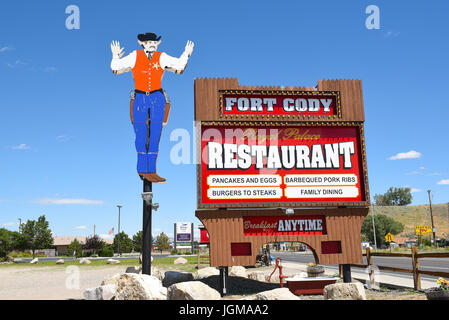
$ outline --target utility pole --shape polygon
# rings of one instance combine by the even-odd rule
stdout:
[[[377,250],[377,242],[376,237],[374,217],[374,204],[372,204],[372,220],[373,230],[374,240],[375,250]]]
[[[117,205],[118,209],[119,209],[118,212],[118,235],[117,239],[118,247],[118,255],[121,256],[120,247],[120,210],[122,206],[121,205]]]
[[[96,227],[94,223],[94,232],[93,233],[95,237],[96,231]]]
[[[432,228],[433,240],[435,248],[437,246],[436,241],[436,236],[434,224],[432,209],[431,198],[431,190],[428,190],[429,202],[430,208],[430,212]]]

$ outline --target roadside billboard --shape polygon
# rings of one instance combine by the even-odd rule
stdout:
[[[360,141],[360,127],[356,125],[304,125],[266,126],[262,127],[242,126],[202,126],[201,137],[200,206],[268,206],[302,206],[312,203],[359,203],[365,200],[363,165],[363,152]]]

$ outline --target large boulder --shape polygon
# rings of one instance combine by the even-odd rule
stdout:
[[[188,262],[185,258],[181,257],[179,259],[178,257],[175,261],[174,259],[174,264],[186,264]]]
[[[232,266],[228,274],[230,276],[242,277],[247,278],[247,274],[246,269],[242,266]]]
[[[258,281],[265,282],[267,278],[267,275],[263,272],[258,271],[254,272],[251,272],[247,274],[247,277],[250,279]]]
[[[56,264],[64,264],[64,260],[62,259],[60,259],[56,261]]]
[[[38,258],[35,258],[31,260],[30,263],[31,264],[38,264],[38,260],[39,262]]]
[[[254,295],[249,296],[242,299],[240,300],[301,300],[301,298],[295,295],[287,288],[278,288],[273,290],[265,291],[261,292]]]
[[[79,263],[82,264],[91,264],[91,261],[89,259],[85,258],[81,258]]]
[[[167,291],[167,300],[220,300],[221,296],[218,291],[199,281],[188,281],[190,282],[185,282],[174,284],[169,287]]]
[[[152,266],[151,269],[151,275],[156,277],[157,278],[162,282],[164,280],[165,276],[165,271],[163,271],[157,268]]]
[[[164,287],[169,287],[174,284],[182,282],[192,281],[194,280],[193,275],[194,274],[186,272],[170,271],[166,271],[165,274],[164,278],[162,282]]]
[[[323,293],[325,300],[366,300],[366,295],[365,290],[362,283],[358,282],[356,283],[337,283],[325,286]]]
[[[120,260],[114,259],[108,259],[107,262],[107,264],[120,264]]]
[[[101,282],[102,287],[104,285],[112,284],[116,286],[118,285],[118,281],[120,277],[121,274],[118,273],[105,279]]]
[[[167,296],[167,289],[163,287],[160,280],[153,276],[142,274],[129,273],[125,273],[119,276],[118,283],[115,298],[117,300],[166,300]]]
[[[125,273],[135,273],[137,274],[142,273],[142,266],[129,266],[131,267],[127,267]]]
[[[194,273],[194,279],[201,279],[206,278],[211,276],[215,276],[220,274],[220,272],[217,268],[213,267],[205,267],[207,268],[198,269],[197,272]]]
[[[86,300],[111,300],[115,297],[116,291],[116,285],[112,284],[106,284],[108,285],[103,285],[99,287],[95,288],[86,289],[84,292],[84,296]]]

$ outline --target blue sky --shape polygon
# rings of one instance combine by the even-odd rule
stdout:
[[[448,29],[449,1],[279,1],[275,3],[271,1],[74,1],[5,1],[0,4],[0,201],[0,226],[16,231],[18,219],[34,219],[45,214],[55,235],[87,235],[92,233],[94,223],[98,234],[106,234],[113,226],[117,230],[118,210],[116,204],[121,204],[121,229],[131,235],[142,228],[141,180],[137,177],[133,130],[129,118],[129,91],[134,87],[131,74],[116,76],[110,72],[110,42],[117,39],[128,53],[138,48],[137,33],[154,32],[163,36],[159,50],[174,56],[181,55],[188,39],[196,45],[185,74],[177,75],[167,72],[162,83],[172,102],[170,121],[163,131],[157,172],[169,182],[152,187],[161,209],[153,214],[153,234],[173,234],[173,223],[178,221],[200,223],[193,214],[196,207],[196,172],[194,163],[174,165],[170,160],[170,151],[179,142],[170,140],[170,134],[178,129],[193,135],[193,82],[195,77],[237,77],[242,85],[260,85],[313,86],[320,79],[358,78],[363,80],[366,122],[365,126],[370,194],[384,193],[391,186],[413,188],[413,204],[428,204],[427,189],[432,190],[433,203],[449,202],[449,184],[447,128],[448,108]],[[80,9],[80,29],[66,29],[66,8],[74,4]],[[380,29],[366,29],[367,5],[376,5],[380,10]]]

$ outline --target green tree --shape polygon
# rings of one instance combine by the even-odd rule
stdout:
[[[403,188],[390,187],[386,193],[382,195],[377,194],[374,196],[375,204],[379,206],[402,206],[410,204],[412,202],[412,198],[411,189],[407,187]]]
[[[105,245],[106,244],[104,240],[99,237],[99,236],[95,234],[91,236],[86,238],[86,241],[83,247],[88,250],[93,250],[93,253],[98,253],[98,251],[102,249]]]
[[[113,242],[113,247],[116,253],[117,251],[118,253],[118,244],[120,244],[120,252],[123,253],[127,253],[131,252],[133,247],[133,243],[132,241],[127,234],[123,231],[115,235]]]
[[[50,248],[53,244],[53,239],[51,230],[49,228],[49,223],[45,220],[45,215],[41,215],[36,222],[36,220],[27,220],[27,222],[21,224],[19,228],[20,232],[18,239],[18,245],[23,249],[28,249],[32,251],[33,259],[35,256],[35,251],[38,249],[45,249]]]
[[[4,228],[0,228],[0,260],[5,259],[8,254],[11,251],[15,248],[14,239],[17,238],[17,232],[15,232],[8,230]]]
[[[156,245],[159,251],[160,250],[162,254],[163,249],[164,250],[168,250],[170,248],[169,239],[167,235],[163,232],[156,238]]]
[[[80,242],[75,238],[69,245],[67,251],[67,255],[72,256],[75,252],[75,257],[79,258],[80,257],[82,256],[82,246]]]
[[[374,216],[374,220],[376,235],[376,242],[378,247],[379,247],[386,243],[385,236],[389,233],[395,235],[401,233],[404,229],[404,225],[401,223],[385,215],[378,214]],[[366,238],[370,243],[374,243],[374,237],[372,221],[372,217],[367,217],[364,221],[362,225],[361,232]]]
[[[138,231],[134,236],[133,234],[133,240],[132,238],[133,246],[133,250],[137,252],[142,252],[143,233],[142,231]]]

